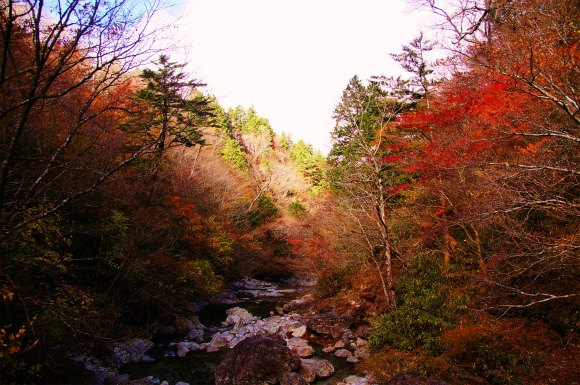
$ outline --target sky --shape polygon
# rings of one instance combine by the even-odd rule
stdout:
[[[397,76],[405,73],[389,54],[401,52],[401,45],[408,43],[429,23],[427,14],[412,10],[403,0],[184,0],[177,6],[168,10],[164,17],[175,18],[176,25],[170,30],[173,41],[178,42],[179,50],[170,55],[172,60],[187,61],[194,77],[206,83],[205,91],[215,95],[224,109],[241,105],[245,108],[253,107],[259,115],[268,119],[275,132],[291,134],[294,143],[301,139],[327,154],[331,147],[330,134],[334,127],[332,114],[349,80],[356,74],[363,80],[373,75]]]

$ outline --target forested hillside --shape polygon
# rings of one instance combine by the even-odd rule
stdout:
[[[132,16],[130,2],[69,2],[55,10],[41,2],[5,1],[0,2],[0,125],[3,137],[0,143],[0,369],[5,383],[62,383],[68,370],[67,351],[149,334],[161,325],[179,328],[204,300],[221,296],[230,284],[246,277],[275,281],[300,278],[316,279],[316,301],[325,306],[339,300],[358,306],[372,322],[372,356],[357,365],[383,383],[408,368],[453,384],[579,384],[580,280],[580,157],[580,6],[576,0],[452,2],[444,7],[434,0],[418,2],[442,22],[445,42],[430,41],[423,33],[392,55],[408,76],[378,76],[365,80],[353,75],[334,111],[333,147],[327,157],[305,142],[279,132],[251,106],[225,109],[182,64],[150,45],[153,34],[147,24],[156,9],[141,8]],[[446,59],[430,62],[431,50],[445,46]]]
[[[420,2],[441,20],[450,41],[445,42],[449,55],[445,61],[433,64],[426,59],[436,45],[421,34],[392,57],[410,74],[407,78],[377,77],[365,83],[355,76],[348,85],[335,112],[334,146],[330,154],[330,185],[340,197],[335,207],[351,220],[343,225],[352,237],[342,236],[342,248],[377,271],[373,291],[382,297],[387,310],[373,319],[373,341],[378,353],[363,366],[387,380],[402,370],[411,369],[443,378],[450,383],[522,384],[527,383],[577,383],[579,376],[577,363],[579,316],[578,192],[579,74],[580,7],[576,1],[519,1],[458,2],[444,6],[434,1]],[[444,66],[449,74],[445,77],[435,77],[436,70]],[[342,268],[347,277],[352,269]]]
[[[197,301],[222,294],[229,282],[245,277],[286,278],[308,273],[292,254],[287,239],[320,198],[325,159],[302,142],[294,145],[287,134],[277,135],[266,120],[250,108],[223,109],[213,97],[202,92],[204,85],[183,71],[183,64],[174,62],[165,53],[144,49],[149,38],[137,18],[132,23],[122,11],[130,4],[102,5],[84,9],[81,3],[70,2],[54,25],[46,26],[42,6],[9,1],[2,4],[1,122],[3,135],[0,192],[2,322],[0,336],[2,343],[1,367],[3,377],[10,382],[50,382],[51,371],[58,372],[64,354],[73,344],[143,335],[159,324],[179,325],[183,317],[193,314]]]

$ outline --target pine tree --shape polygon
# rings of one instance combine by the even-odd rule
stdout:
[[[435,46],[425,38],[422,32],[407,45],[402,45],[403,52],[398,54],[391,54],[391,57],[396,61],[408,72],[414,75],[411,79],[405,80],[397,79],[402,93],[410,97],[411,100],[417,100],[424,99],[426,103],[427,108],[429,108],[429,88],[435,82],[428,77],[435,71],[429,67],[429,63],[426,58],[426,53],[432,50]]]
[[[139,77],[148,82],[146,86],[135,94],[135,99],[144,107],[146,119],[140,119],[138,126],[139,132],[143,135],[151,136],[156,142],[155,146],[157,151],[161,152],[175,143],[180,143],[190,147],[197,144],[203,145],[204,141],[199,130],[202,126],[210,123],[215,117],[211,104],[211,100],[199,92],[198,88],[206,85],[195,80],[188,80],[186,74],[181,71],[185,64],[180,64],[170,61],[167,55],[161,55],[156,63],[159,67],[156,71],[146,68]]]

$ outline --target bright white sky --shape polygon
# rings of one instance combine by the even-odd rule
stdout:
[[[350,79],[356,74],[363,80],[375,75],[397,76],[404,72],[388,53],[399,53],[402,45],[415,38],[423,27],[421,16],[424,20],[428,15],[410,11],[404,0],[183,0],[183,4],[173,9],[173,14],[182,14],[179,26],[171,29],[172,37],[182,40],[181,46],[187,47],[187,60],[196,78],[208,84],[207,91],[215,95],[224,109],[241,105],[246,108],[253,106],[258,114],[268,119],[276,133],[290,133],[294,142],[301,139],[327,154],[330,149],[330,133],[333,129],[332,113]],[[183,61],[182,54],[171,54],[172,59]]]

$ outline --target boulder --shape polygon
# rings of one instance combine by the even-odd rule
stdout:
[[[335,351],[336,351],[336,347],[332,346],[329,346],[322,349],[323,354],[324,353],[331,353]]]
[[[368,378],[364,377],[360,377],[354,375],[350,376],[349,376],[344,379],[344,384],[349,385],[366,385],[371,384],[371,382]]]
[[[348,329],[353,322],[353,317],[347,314],[346,315],[328,314],[323,314],[309,320],[308,320],[307,324],[308,328],[320,334],[331,334],[335,340],[336,339],[340,338],[346,329]]]
[[[337,357],[342,358],[348,358],[354,355],[350,351],[349,350],[343,349],[339,349],[333,354]]]
[[[332,338],[336,340],[337,339],[341,338],[341,336],[345,333],[345,329],[342,327],[338,325],[331,328],[329,333]]]
[[[311,294],[309,294],[302,297],[289,302],[283,305],[282,310],[288,312],[306,308],[310,307],[314,300],[314,296]]]
[[[235,308],[228,309],[225,313],[229,316],[233,316],[238,317],[243,320],[248,320],[250,319],[254,316],[246,310],[242,308],[238,307],[233,307]],[[232,324],[235,323],[234,321]]]
[[[299,373],[308,383],[315,381],[316,378],[321,379],[329,377],[334,373],[335,369],[333,365],[327,360],[321,359],[301,359],[302,365],[300,369]]]
[[[386,385],[448,385],[447,383],[438,379],[425,377],[411,370],[403,372],[392,378]]]
[[[212,338],[210,345],[211,346],[218,349],[228,347],[228,343],[234,338],[234,336],[228,333],[216,333]]]
[[[298,326],[292,326],[288,329],[292,334],[293,337],[297,337],[299,338],[303,337],[306,333],[306,325],[302,325]]]
[[[354,339],[356,336],[352,330],[348,329],[342,334],[342,340],[346,342],[351,339]]]
[[[247,338],[239,343],[231,350],[227,354],[224,359],[217,368],[215,374],[215,381],[216,385],[243,385],[274,384],[281,381],[285,373],[290,372],[301,367],[301,362],[299,358],[291,352],[283,338],[277,335],[272,335],[262,334]]]
[[[242,335],[247,333],[247,329],[244,329],[244,324],[242,320],[241,319],[237,322],[236,322],[232,330],[233,333],[241,334]]]
[[[262,326],[262,330],[269,334],[277,334],[280,329],[280,324],[275,322],[267,322]]]
[[[242,319],[240,316],[236,315],[228,315],[226,319],[222,324],[225,327],[231,325],[233,325],[242,320]],[[248,314],[250,314],[249,312]]]
[[[360,338],[357,338],[356,342],[356,346],[359,347],[366,346],[368,344],[367,340],[363,339],[359,337]]]
[[[191,330],[196,329],[205,329],[205,326],[200,323],[199,318],[198,316],[193,316],[190,318],[179,318],[176,322],[176,327],[178,332],[182,333],[186,333]]]
[[[203,330],[197,329],[192,329],[194,330],[190,330],[187,335],[187,339],[192,340],[194,340],[201,343],[202,341],[203,343],[204,332]]]
[[[287,343],[288,348],[294,353],[301,357],[308,357],[314,355],[314,349],[310,346],[309,346],[307,341],[300,338],[294,338],[290,339]]]
[[[201,350],[202,348],[201,346],[194,342],[180,342],[174,345],[177,351],[177,353],[176,353],[178,357],[183,357],[189,352],[195,350]]]
[[[214,346],[210,346],[212,345],[208,346],[206,350],[208,354],[209,353],[214,353],[219,351],[220,349]]]
[[[228,343],[228,348],[232,348],[234,347],[240,342],[246,338],[243,336],[240,337],[235,337],[231,340]]]
[[[360,360],[369,358],[370,356],[370,354],[368,348],[365,346],[361,347],[359,347],[355,350],[354,355],[356,358]]]
[[[244,289],[251,290],[264,290],[276,287],[272,284],[264,281],[262,281],[255,279],[245,279],[242,283]]]

